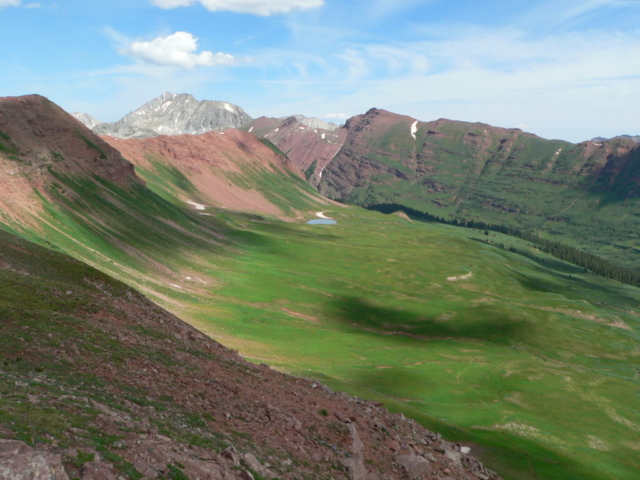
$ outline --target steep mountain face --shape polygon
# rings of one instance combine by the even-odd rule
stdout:
[[[76,112],[71,114],[75,118],[88,128],[92,129],[103,122],[85,113],[80,112]]]
[[[222,132],[211,132],[200,135],[163,136],[151,138],[123,140],[105,136],[104,140],[121,152],[123,156],[133,163],[141,176],[151,182],[170,171],[186,180],[185,188],[174,193],[184,200],[193,200],[210,205],[240,211],[294,218],[298,215],[296,209],[311,208],[312,197],[316,201],[323,201],[305,182],[296,166],[287,158],[251,134],[233,129]],[[290,183],[286,187],[283,182]]]
[[[450,219],[478,220],[494,224],[504,224],[538,231],[622,263],[640,266],[640,252],[635,239],[640,220],[637,214],[640,196],[640,146],[632,138],[620,137],[605,141],[575,144],[554,140],[545,140],[517,129],[496,128],[488,125],[440,120],[427,123],[373,108],[364,115],[351,118],[345,126],[346,136],[343,146],[324,170],[319,186],[320,191],[330,197],[361,205],[396,203]]]
[[[48,186],[57,185],[56,179],[59,175],[103,178],[125,188],[134,184],[142,184],[130,163],[123,159],[119,152],[108,145],[59,107],[43,97],[36,95],[0,98],[0,170],[3,174],[0,178],[0,187],[3,193],[0,197],[0,209],[25,220],[35,212],[41,210],[41,203],[34,192],[48,196]],[[62,189],[61,195],[72,195],[69,191]]]
[[[190,94],[173,94],[168,92],[151,101],[114,123],[103,123],[94,127],[94,132],[99,135],[107,135],[119,138],[143,138],[161,135],[198,134],[238,127],[251,121],[251,119],[242,108],[227,102],[206,100],[198,101]]]
[[[267,139],[275,145],[289,157],[302,172],[310,183],[317,185],[322,177],[324,168],[334,157],[342,145],[346,136],[346,130],[334,126],[329,129],[320,128],[323,124],[319,122],[303,122],[316,119],[307,119],[300,116],[295,116],[283,119],[261,117],[242,128],[259,137]]]

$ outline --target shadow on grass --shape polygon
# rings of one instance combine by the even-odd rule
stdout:
[[[327,316],[368,334],[393,338],[400,342],[411,342],[422,341],[434,338],[474,340],[488,341],[500,345],[510,345],[515,342],[523,341],[530,336],[533,328],[530,323],[506,318],[503,312],[488,306],[474,308],[472,313],[459,315],[456,322],[439,321],[438,319],[425,317],[418,313],[404,310],[398,310],[382,306],[373,305],[365,300],[355,297],[344,297],[330,303],[330,312]]]

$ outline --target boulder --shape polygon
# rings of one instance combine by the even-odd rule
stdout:
[[[398,464],[405,468],[410,479],[416,479],[427,469],[429,465],[429,461],[424,458],[425,457],[414,455],[399,455],[394,459]]]
[[[29,446],[23,442],[11,440],[0,440],[0,479],[7,480],[70,480],[63,467],[61,456],[36,450]]]

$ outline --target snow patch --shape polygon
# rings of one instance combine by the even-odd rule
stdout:
[[[252,126],[248,131],[248,133],[251,133],[253,131],[254,127]]]
[[[236,113],[232,106],[227,103],[224,103],[224,109],[232,113]]]
[[[280,131],[279,130],[279,128],[277,128],[273,131],[276,132]]]
[[[418,121],[416,120],[411,126],[410,130],[411,134],[415,141],[417,139],[415,135],[418,129],[417,127]]]
[[[555,155],[559,155],[561,153],[562,149],[561,147],[555,154]]]
[[[174,284],[170,283],[172,284],[168,284],[171,286],[179,289],[183,289],[183,287],[179,285]]]
[[[326,138],[326,134],[324,133],[323,134],[322,132],[321,137],[323,140]]]
[[[189,200],[188,200],[185,202],[195,207],[196,210],[205,210],[206,207],[204,205],[198,204]]]
[[[316,212],[316,216],[322,219],[326,219],[333,220],[333,218],[329,217],[324,215],[324,212]]]

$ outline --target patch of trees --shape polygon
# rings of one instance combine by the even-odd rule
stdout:
[[[571,246],[556,241],[543,238],[533,232],[502,225],[488,224],[482,221],[453,219],[448,219],[417,210],[403,205],[392,203],[385,203],[365,206],[365,208],[387,214],[403,211],[411,218],[416,220],[440,223],[450,225],[481,230],[488,234],[489,230],[521,239],[536,245],[540,250],[562,260],[584,268],[594,274],[640,288],[640,273],[630,268],[616,264],[605,259]]]

